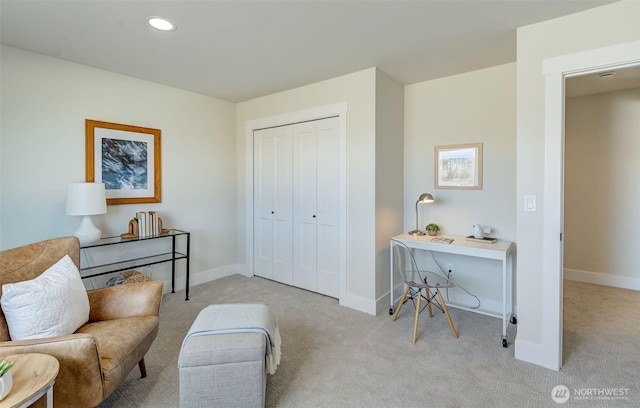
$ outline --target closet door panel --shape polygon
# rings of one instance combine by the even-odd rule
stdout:
[[[316,122],[312,122],[295,125],[294,132],[294,178],[293,183],[295,187],[295,193],[294,197],[295,207],[294,211],[297,218],[304,218],[311,217],[315,214],[316,208],[316,181],[317,177],[316,162]]]
[[[317,259],[316,242],[316,227],[315,223],[300,223],[298,226],[298,234],[295,240],[301,244],[294,253],[295,264],[294,265],[294,285],[301,288],[313,291],[317,291],[317,285],[316,281],[317,277],[316,268]]]
[[[294,192],[294,285],[305,289],[317,291],[316,276],[316,224],[317,220],[316,209],[316,180],[317,176],[316,163],[316,122],[296,124],[294,130],[294,176],[293,180]]]
[[[254,257],[254,274],[271,279],[273,278],[273,227],[272,204],[274,199],[275,143],[268,130],[254,131]]]
[[[255,136],[254,176],[255,274],[274,280],[335,297],[339,297],[339,261],[340,251],[339,208],[340,175],[338,118],[331,118],[253,132]]]
[[[254,260],[255,264],[254,271],[256,275],[290,284],[292,283],[292,220],[292,129],[290,127],[259,130],[254,132]]]
[[[293,219],[292,215],[293,207],[293,182],[292,178],[293,164],[293,151],[292,130],[291,126],[271,129],[274,135],[275,152],[274,191],[273,211],[274,233],[273,242],[274,248],[273,279],[288,284],[293,284]]]
[[[337,232],[335,226],[326,226],[322,224],[318,226],[317,241],[317,267],[316,272],[317,292],[330,296],[339,298],[339,277],[338,273],[339,269],[339,242],[337,238]]]
[[[256,224],[255,243],[254,260],[255,258],[255,274],[269,279],[273,279],[273,241],[272,239],[273,235],[272,222],[269,220],[258,219]]]
[[[317,292],[335,297],[339,297],[339,185],[340,181],[339,172],[339,127],[337,118],[330,118],[317,121],[317,193],[316,197],[317,213]]]

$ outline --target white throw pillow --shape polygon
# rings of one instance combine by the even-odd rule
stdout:
[[[0,300],[12,340],[20,340],[51,337],[72,334],[89,319],[89,303],[87,293],[79,273],[78,269],[69,256],[64,257],[35,279],[9,284],[2,285],[2,296]]]

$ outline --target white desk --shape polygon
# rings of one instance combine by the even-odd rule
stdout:
[[[501,318],[503,322],[502,335],[502,344],[504,348],[508,346],[506,335],[510,316],[513,312],[512,284],[513,280],[513,242],[501,240],[494,243],[484,243],[467,240],[461,236],[447,236],[455,240],[449,244],[431,242],[432,236],[413,236],[406,233],[392,237],[392,240],[400,241],[410,248],[422,250],[498,260],[502,262],[502,298],[503,310],[501,315],[482,312],[488,315]],[[395,299],[394,294],[394,255],[391,247],[390,279],[391,283],[390,296],[390,307],[389,314],[393,313]],[[478,310],[454,305],[450,306],[473,312],[478,312]],[[515,324],[517,319],[513,315],[510,320]]]

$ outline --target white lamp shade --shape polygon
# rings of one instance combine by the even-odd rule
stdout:
[[[78,215],[82,216],[87,215],[105,214],[107,211],[105,185],[102,183],[70,183],[68,187],[66,213],[68,215]]]

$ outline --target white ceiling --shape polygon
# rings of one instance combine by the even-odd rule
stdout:
[[[458,1],[351,1],[345,0],[323,1],[192,1],[188,0],[170,1],[140,0],[136,1],[48,1],[0,0],[0,40],[4,44],[74,62],[235,102],[251,99],[376,66],[404,85],[516,61],[516,28],[614,2],[610,0],[513,0],[491,1],[480,0]],[[157,15],[172,19],[178,27],[175,32],[159,32],[146,25],[146,16]]]

